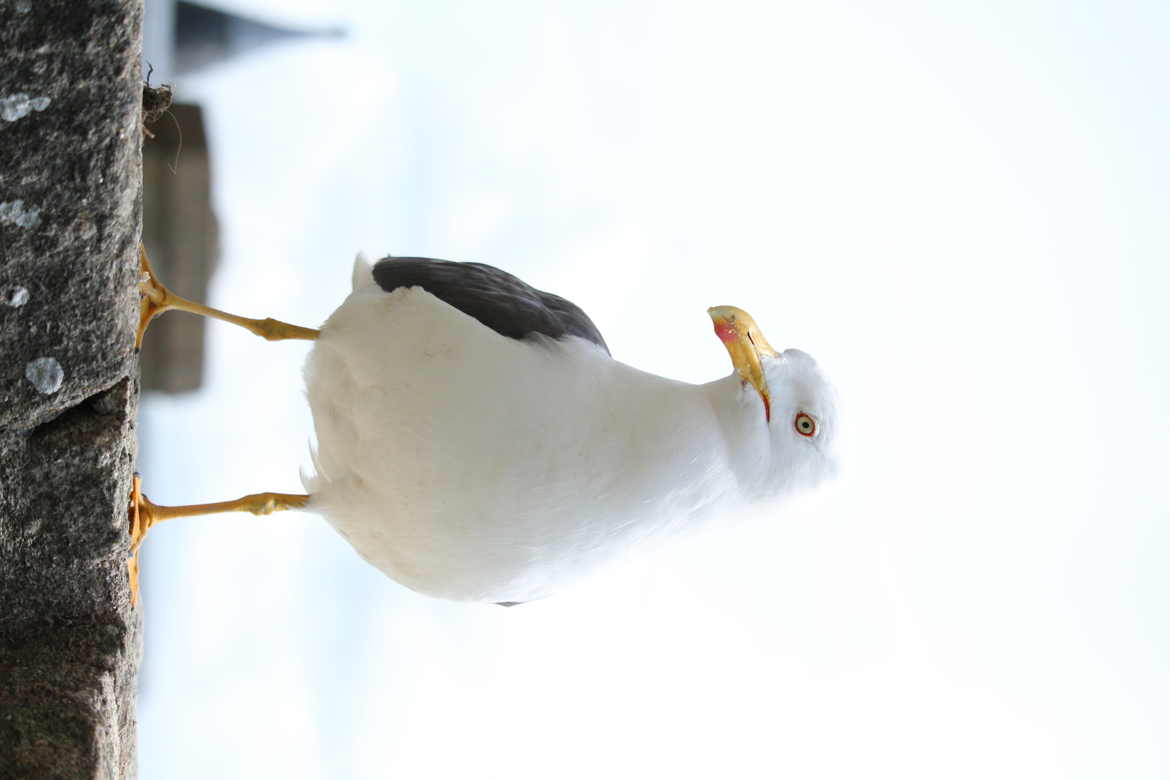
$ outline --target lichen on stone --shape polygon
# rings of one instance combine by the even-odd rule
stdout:
[[[14,122],[34,111],[43,111],[50,105],[51,100],[48,96],[31,97],[26,93],[15,93],[0,98],[0,118],[9,122]]]
[[[23,199],[0,202],[0,223],[6,223],[28,228],[35,227],[40,221],[41,209],[32,207],[26,209]]]
[[[14,308],[22,306],[29,300],[29,293],[26,287],[18,285],[8,285],[0,288],[0,302],[6,305]]]
[[[25,368],[25,378],[40,392],[47,395],[54,393],[61,388],[64,377],[64,370],[58,361],[52,357],[40,357],[28,362]]]

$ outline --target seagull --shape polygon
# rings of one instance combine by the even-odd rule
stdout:
[[[216,504],[168,507],[149,502],[136,475],[130,503],[132,592],[135,598],[139,546],[151,526],[168,518],[228,511],[269,512],[300,508],[320,514],[374,567],[411,590],[443,599],[514,605],[552,596],[619,559],[715,521],[816,487],[838,471],[836,392],[814,359],[798,349],[774,350],[748,312],[729,305],[707,310],[734,367],[730,376],[695,385],[647,373],[614,359],[597,327],[578,306],[488,264],[388,256],[372,264],[359,254],[352,272],[352,292],[318,330],[233,315],[176,296],[155,278],[144,249],[140,250],[142,304],[136,344],[155,315],[173,308],[232,322],[270,340],[313,340],[303,373],[317,441],[311,455],[315,473],[301,475],[307,494],[260,493]]]

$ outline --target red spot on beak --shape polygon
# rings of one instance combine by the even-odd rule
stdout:
[[[724,319],[716,322],[714,327],[716,335],[723,343],[728,344],[735,342],[738,338],[738,333],[735,327]]]

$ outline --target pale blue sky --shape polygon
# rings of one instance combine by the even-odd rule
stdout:
[[[156,530],[145,547],[147,629],[140,739],[142,777],[441,778],[451,777],[1158,778],[1170,774],[1170,654],[1168,333],[1170,73],[1170,11],[1156,3],[578,3],[327,4],[302,0],[271,18],[350,25],[350,40],[291,43],[176,84],[207,107],[225,257],[210,302],[228,310],[315,326],[344,298],[356,249],[492,262],[583,305],[594,317],[619,360],[672,377],[701,382],[729,372],[704,308],[729,303],[751,310],[775,346],[804,348],[824,364],[843,395],[853,447],[844,478],[832,489],[775,517],[747,518],[549,601],[510,610],[442,603],[409,593],[363,563],[320,519],[305,515],[195,519]],[[165,504],[213,500],[261,490],[296,490],[312,430],[299,376],[303,345],[270,343],[213,323],[205,391],[144,404],[142,471],[152,498]]]

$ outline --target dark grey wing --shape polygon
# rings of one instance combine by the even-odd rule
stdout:
[[[537,333],[557,340],[570,335],[586,339],[609,352],[603,338],[591,319],[577,306],[564,298],[538,290],[509,273],[485,264],[410,257],[387,257],[378,261],[373,268],[374,279],[384,291],[389,292],[402,287],[418,286],[507,338],[521,339]]]

